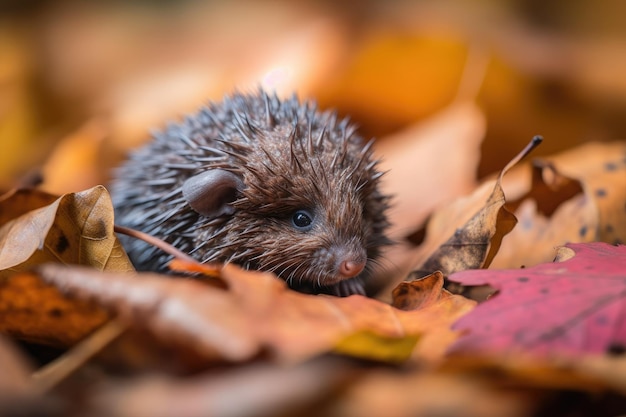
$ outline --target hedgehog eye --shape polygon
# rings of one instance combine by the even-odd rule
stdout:
[[[307,231],[311,229],[313,225],[313,217],[308,211],[304,210],[297,210],[292,216],[291,220],[293,226],[297,229],[301,231]]]

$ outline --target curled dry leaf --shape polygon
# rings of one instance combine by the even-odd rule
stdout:
[[[343,298],[302,294],[289,290],[284,282],[271,274],[241,270],[232,264],[223,268],[221,277],[226,283],[228,290],[185,279],[174,280],[155,274],[142,274],[138,275],[103,273],[88,269],[48,264],[40,269],[45,280],[81,299],[92,299],[134,325],[148,330],[164,343],[173,344],[193,350],[203,358],[214,358],[216,353],[223,359],[234,361],[246,360],[265,350],[278,362],[297,362],[330,351],[346,337],[361,331],[368,331],[382,338],[402,338],[419,336],[420,341],[411,354],[417,359],[438,359],[458,335],[449,329],[450,324],[473,307],[474,303],[459,296],[445,298],[418,310],[403,311],[375,300],[357,296]]]
[[[522,351],[539,355],[592,353],[599,354],[617,349],[622,351],[626,345],[626,323],[623,318],[626,307],[626,245],[612,246],[605,243],[597,242],[586,244],[569,244],[559,249],[560,259],[569,258],[560,262],[549,263],[518,270],[469,270],[453,274],[449,279],[467,285],[478,285],[489,284],[500,291],[456,323],[453,328],[464,331],[464,336],[452,346],[452,352],[508,352]]]
[[[505,207],[505,196],[501,185],[502,179],[506,172],[541,142],[541,137],[535,137],[527,147],[521,152],[503,169],[495,180],[486,181],[470,195],[460,199],[436,212],[427,225],[425,242],[418,249],[415,262],[416,267],[409,277],[416,278],[438,270],[446,276],[454,272],[471,268],[487,267],[499,249],[503,237],[514,228],[517,220]]]
[[[105,188],[101,186],[97,186],[82,192],[63,195],[50,204],[28,212],[3,224],[0,230],[0,278],[6,278],[16,271],[22,271],[47,261],[60,261],[64,263],[88,265],[100,270],[133,270],[130,262],[113,232],[113,210],[110,198]],[[1,202],[2,206],[13,204],[13,199],[7,198]],[[13,197],[22,197],[20,192]]]
[[[401,283],[394,289],[392,294],[393,298],[392,305],[397,308],[407,311],[427,307],[453,295],[443,288],[444,282],[444,277],[440,270],[433,273],[420,279]]]
[[[520,224],[503,240],[502,245],[492,264],[493,268],[513,268],[548,262],[553,258],[554,247],[570,242],[586,242],[601,241],[617,244],[626,240],[626,142],[590,143],[554,156],[535,160],[530,166],[524,166],[507,178],[504,187],[510,197],[509,202]]]
[[[0,231],[0,313],[4,318],[0,323],[0,330],[19,338],[40,343],[61,346],[72,345],[106,320],[108,316],[104,310],[92,304],[67,300],[54,288],[44,284],[38,278],[26,271],[44,262],[57,262],[88,265],[99,270],[132,271],[132,266],[113,232],[113,211],[111,201],[105,189],[100,186],[83,192],[65,195],[50,201],[54,196],[36,191],[18,191],[4,197],[0,203],[0,217],[2,224]]]

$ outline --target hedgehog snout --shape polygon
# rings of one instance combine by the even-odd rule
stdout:
[[[361,273],[365,268],[367,257],[365,250],[366,249],[342,246],[333,248],[332,252],[334,256],[334,269],[336,276],[342,279],[347,279],[355,277]]]

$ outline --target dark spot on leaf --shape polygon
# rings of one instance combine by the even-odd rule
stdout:
[[[586,235],[587,231],[588,230],[586,225],[584,225],[580,228],[579,233],[580,237],[584,237]]]
[[[57,308],[54,308],[50,310],[49,309],[48,313],[51,317],[60,318],[63,316],[63,311]]]
[[[618,165],[612,162],[607,162],[604,167],[606,171],[614,171],[618,169]]]
[[[549,294],[550,292],[549,288],[544,287],[540,289],[540,293],[543,294]]]
[[[517,280],[519,282],[524,283],[529,281],[529,278],[527,277],[518,277]]]
[[[601,188],[596,190],[595,193],[597,197],[603,197],[607,195],[607,194],[606,190]]]
[[[105,221],[101,219],[98,219],[98,220],[94,226],[91,234],[92,238],[97,239],[105,239],[107,236],[107,229]]]
[[[615,343],[616,344],[611,344],[607,349],[607,353],[610,355],[616,355],[614,356],[622,355],[626,352],[626,348],[624,345]]]
[[[66,236],[62,234],[61,234],[58,239],[55,246],[55,251],[57,254],[61,254],[67,250],[69,246],[69,242]]]

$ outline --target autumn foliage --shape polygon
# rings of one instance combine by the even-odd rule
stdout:
[[[565,30],[547,44],[538,32],[516,28],[521,18],[499,16],[503,29],[486,29],[475,41],[481,18],[452,30],[460,15],[421,5],[376,6],[356,17],[338,5],[281,2],[277,5],[250,3],[245,12],[233,5],[179,6],[180,16],[157,8],[158,24],[122,6],[101,10],[64,4],[15,13],[20,22],[0,29],[0,71],[1,124],[0,195],[0,415],[223,416],[306,415],[368,416],[453,415],[457,416],[616,415],[626,412],[626,146],[626,126],[599,111],[620,114],[626,94],[621,75],[599,82],[597,66],[584,58],[612,53],[591,42],[577,44]],[[203,265],[181,257],[170,265],[180,276],[135,271],[120,242],[107,185],[111,171],[128,149],[148,139],[147,131],[235,88],[251,88],[260,84],[286,95],[293,90],[352,116],[365,136],[376,135],[375,151],[382,159],[384,192],[393,195],[391,245],[364,296],[339,297],[297,293],[275,276],[230,265]],[[537,109],[550,82],[561,82],[575,92],[556,94],[546,116]],[[44,54],[33,39],[50,43]],[[561,61],[581,64],[577,73]],[[8,41],[9,35],[22,35],[19,42]],[[47,62],[38,69],[35,57]]]

